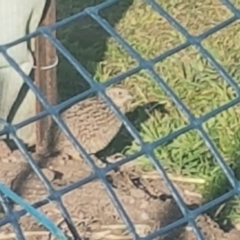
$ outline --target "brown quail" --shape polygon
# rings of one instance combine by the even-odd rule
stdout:
[[[73,135],[82,146],[88,154],[94,154],[105,148],[112,140],[118,132],[122,125],[122,123],[113,112],[102,98],[98,96],[91,97],[77,103],[61,113],[61,117]],[[46,137],[41,148],[40,154],[45,156],[55,152],[59,152],[62,154],[66,154],[74,158],[79,158],[79,154],[75,149],[71,143],[57,125],[53,122],[49,130],[46,134]],[[125,113],[127,109],[127,105],[133,98],[129,91],[120,87],[107,88],[106,93],[108,97],[109,97],[122,113]]]
[[[122,123],[112,111],[104,100],[98,96],[94,96],[78,103],[69,108],[61,114],[62,119],[66,124],[74,136],[89,154],[94,154],[107,147],[112,140],[118,132],[122,125]],[[123,113],[125,113],[127,109],[127,105],[133,98],[129,91],[125,89],[118,87],[109,88],[105,91],[107,95],[119,109]],[[66,137],[60,129],[55,132],[56,126],[53,126],[54,129],[52,131],[55,136],[54,141],[50,141],[56,146],[52,146],[56,152],[61,152],[73,157],[76,156],[77,152],[71,143]],[[44,143],[49,145],[49,138]]]
[[[122,126],[122,123],[104,100],[97,95],[95,96],[79,102],[69,108],[62,113],[61,116],[63,120],[76,139],[82,146],[88,154],[93,154],[93,155],[107,147],[108,145],[116,135]],[[55,153],[59,153],[67,155],[75,159],[79,159],[79,154],[64,134],[59,128],[55,122],[53,122],[46,134],[42,146],[35,156],[35,160],[40,167],[44,167],[48,161],[48,158]],[[124,114],[127,110],[127,105],[133,98],[129,91],[120,87],[113,87],[106,90],[107,95],[119,109]],[[27,163],[23,171],[12,181],[12,189],[20,194],[19,189],[21,184],[31,172],[31,167]]]

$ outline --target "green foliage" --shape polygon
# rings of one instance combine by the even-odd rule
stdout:
[[[235,98],[237,94],[224,80],[207,59],[202,56],[195,47],[189,47],[156,64],[153,68],[173,90],[181,100],[196,117],[200,117],[229,102]],[[110,24],[143,58],[151,59],[185,41],[184,37],[177,31],[161,16],[142,0],[125,0],[100,12],[101,16],[108,20]],[[70,51],[88,70],[97,81],[104,82],[108,79],[133,68],[138,63],[111,37],[95,22],[89,18],[85,18],[58,31],[58,36],[63,43]],[[229,190],[230,185],[218,163],[196,130],[192,130],[165,144],[156,148],[154,152],[163,165],[167,172],[179,175],[196,177],[206,179],[206,183],[202,188],[206,201],[210,200]],[[156,102],[165,105],[169,114],[163,114],[155,109],[150,113],[146,110],[149,118],[143,122],[139,122],[140,114],[136,115],[135,123],[140,123],[139,133],[145,142],[153,142],[189,124],[188,120],[159,86],[148,72],[143,71],[127,78],[122,84],[130,89],[136,97],[135,106]],[[172,1],[155,0],[162,6],[186,28],[192,35],[198,35],[232,16],[231,12],[217,0],[183,1]],[[239,160],[240,132],[239,106],[235,106],[211,118],[204,125],[204,129],[208,133],[227,163],[235,173],[238,178],[240,178]],[[210,36],[203,41],[203,45],[225,68],[238,84],[240,83],[240,26],[239,22],[236,22]],[[88,88],[82,77],[67,64],[63,57],[61,61],[59,71],[59,91],[63,99],[82,91]],[[102,2],[97,0],[87,1],[72,0],[69,5],[63,1],[59,1],[58,15],[62,18],[77,12],[87,5],[92,5]],[[224,214],[225,219],[235,219],[240,210],[238,200],[233,199],[218,216],[220,220]],[[131,144],[122,151],[126,154],[132,154],[141,148],[134,140]],[[152,166],[146,157],[142,157],[137,161],[147,170],[152,170]],[[240,7],[240,0],[235,0],[234,4]]]

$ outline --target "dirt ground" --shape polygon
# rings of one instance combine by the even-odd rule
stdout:
[[[123,206],[126,212],[133,223],[137,234],[142,237],[146,236],[158,229],[166,226],[181,218],[182,215],[172,196],[163,182],[160,178],[154,178],[155,173],[147,174],[142,172],[138,167],[132,163],[124,165],[119,171],[113,171],[109,173],[107,178],[112,187],[113,191]],[[103,185],[97,179],[73,190],[63,195],[62,201],[70,215],[78,232],[82,239],[97,240],[105,239],[116,240],[134,239],[124,223],[109,197]],[[67,160],[60,156],[53,159],[50,164],[43,170],[55,189],[62,189],[91,174],[90,168],[81,160]],[[196,221],[206,240],[235,240],[239,239],[240,232],[234,229],[229,232],[224,232],[211,218],[204,214],[198,217]],[[21,170],[24,161],[20,154],[16,152],[13,154],[10,153],[0,158],[1,167],[0,176],[0,181],[10,186],[11,181]],[[47,191],[36,175],[32,174],[22,185],[22,197],[32,203],[42,200],[47,195]],[[20,220],[20,223],[26,238],[31,239],[45,240],[53,238],[46,229],[29,216],[24,215]],[[191,208],[201,205],[201,195],[195,191],[193,184],[180,184],[175,182],[174,184],[187,205]],[[64,220],[55,202],[50,202],[39,209],[44,213],[60,227],[70,239],[74,239]],[[164,235],[152,238],[162,240],[193,240],[197,239],[191,227],[185,225],[177,228]],[[0,240],[5,239],[15,239],[13,231],[10,226],[6,225],[0,228]],[[22,208],[15,206],[16,211]]]

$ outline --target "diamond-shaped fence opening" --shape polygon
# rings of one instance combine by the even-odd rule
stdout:
[[[214,117],[237,105],[240,101],[239,94],[240,90],[237,82],[234,78],[238,73],[229,73],[229,69],[219,63],[205,45],[204,40],[221,31],[238,21],[240,17],[240,11],[237,7],[237,2],[233,3],[227,0],[218,1],[211,1],[211,8],[217,8],[219,4],[230,14],[225,20],[219,21],[215,19],[216,24],[210,23],[210,27],[203,26],[204,31],[199,31],[194,26],[192,31],[187,29],[191,24],[191,18],[182,25],[181,20],[181,11],[185,12],[184,7],[176,9],[170,5],[178,6],[195,3],[182,3],[175,4],[173,0],[168,6],[164,1],[150,0],[141,1],[111,0],[106,0],[88,7],[83,6],[71,16],[63,19],[50,26],[39,27],[36,31],[17,41],[0,46],[1,54],[23,79],[29,88],[33,91],[44,110],[36,116],[17,124],[13,124],[0,120],[5,127],[0,133],[1,135],[10,134],[16,145],[48,191],[47,197],[31,205],[17,195],[1,182],[0,187],[0,197],[3,215],[0,221],[0,229],[8,224],[12,224],[13,232],[0,231],[0,239],[14,238],[21,239],[36,235],[48,238],[51,232],[58,239],[67,239],[66,231],[70,234],[72,239],[157,239],[188,239],[180,237],[180,232],[173,237],[167,238],[168,233],[183,226],[189,226],[196,239],[206,239],[204,235],[204,229],[200,229],[197,223],[198,216],[239,194],[239,184],[231,167],[225,160],[226,154],[222,154],[206,129],[204,125]],[[89,95],[95,92],[106,102],[121,121],[131,137],[138,146],[136,151],[117,161],[103,168],[97,167],[95,160],[74,136],[74,132],[70,131],[63,120],[59,115],[61,111],[78,102]],[[112,170],[122,166],[144,155],[162,178],[175,202],[180,214],[172,224],[164,224],[155,219],[155,225],[143,238],[137,229],[145,224],[135,224],[131,218],[128,209],[124,207],[121,200],[115,192],[107,175]],[[165,169],[163,161],[166,156],[162,152],[156,152],[156,148],[165,147],[183,134],[193,132],[196,139],[205,143],[209,155],[212,155],[218,170],[224,172],[225,177],[231,186],[231,190],[226,191],[220,196],[196,208],[190,208],[185,202]],[[92,172],[89,176],[68,184],[64,187],[56,189],[49,180],[29,152],[17,134],[17,130],[48,115],[52,117],[54,122],[87,163]],[[79,83],[84,91],[88,85],[87,90],[57,105],[50,105],[43,94],[9,54],[8,50],[12,47],[39,35],[43,36],[53,44],[61,57],[60,60],[67,62],[76,71],[75,78],[79,74],[86,84]],[[176,111],[184,118],[184,126],[173,131],[167,131],[164,137],[154,136],[153,142],[146,139],[137,130],[132,122],[122,113],[105,93],[105,89],[111,85],[122,83],[128,78],[131,86],[133,76],[140,82],[131,87],[137,92],[139,88],[146,87],[145,93],[150,97],[157,96],[160,90],[176,107]],[[180,83],[184,89],[185,84],[187,91],[177,92],[172,84],[171,79],[165,80],[166,71],[173,72],[177,69],[168,69],[163,66],[159,72],[155,65],[164,63],[170,57],[178,53],[184,63],[183,70],[185,77],[191,72],[187,66],[193,61],[180,53],[187,48],[192,50],[188,56],[194,56],[193,51],[199,54],[205,66],[210,65],[222,79],[222,86],[228,86],[234,94],[234,98],[219,105],[214,105],[215,98],[204,102],[214,107],[199,116],[198,105],[185,104],[180,94],[191,94],[191,88],[199,79],[193,78],[193,83]],[[76,225],[63,201],[64,195],[79,189],[86,189],[78,197],[78,201],[85,193],[90,194],[87,189],[90,183],[99,180],[120,217],[126,226],[121,238],[108,229],[115,230],[121,225],[113,224],[100,230],[89,230],[89,237]],[[63,29],[61,35],[67,35],[71,33],[67,31],[70,25],[85,18],[82,25],[78,22],[79,32],[70,34],[78,34],[82,44],[91,44],[90,48],[95,49],[95,42],[103,40],[100,34],[100,30],[105,32],[104,42],[110,52],[110,43],[114,41],[115,46],[123,55],[112,54],[114,57],[120,59],[125,56],[123,69],[110,61],[102,61],[99,68],[103,75],[94,77],[87,70],[88,66],[75,58],[75,52],[80,51],[79,55],[84,59],[86,52],[73,47],[71,50],[64,46],[67,40],[62,42],[51,33]],[[130,22],[124,22],[132,26],[125,33],[118,33],[111,21],[117,13],[119,3],[127,5],[125,15],[131,10],[136,15]],[[50,221],[51,217],[38,211],[38,208],[51,203],[55,203],[68,229],[63,230],[58,222]],[[36,218],[39,223],[44,226],[41,231],[23,230],[18,223],[19,219],[27,214]],[[156,51],[160,51],[161,43],[158,37],[170,33],[157,29],[165,24],[169,25],[175,32],[173,35],[175,40],[166,44],[166,50],[156,54]],[[149,24],[147,28],[148,32],[142,38],[146,43],[145,47],[148,51],[142,54],[143,48],[132,35],[140,30],[145,21]],[[90,21],[93,25],[92,34],[96,39],[85,39],[84,30],[91,27]],[[195,6],[196,16],[201,16],[204,23],[206,19],[203,12]],[[183,149],[183,158],[188,155],[187,149],[193,148],[186,143]],[[155,13],[156,25],[147,13],[149,9]],[[113,16],[108,17],[104,12],[107,7],[111,9]],[[88,208],[95,209],[95,205],[103,199],[96,199]],[[12,202],[19,204],[23,208],[17,210],[13,209]],[[165,201],[155,196],[154,200],[163,205]],[[151,93],[148,85],[151,78],[154,87]],[[169,215],[173,214],[174,208],[165,209]],[[142,3],[147,7],[142,11],[137,9]],[[154,41],[160,49],[150,49]],[[74,1],[69,1],[69,7],[74,9]],[[156,39],[151,39],[150,32],[155,32]],[[65,71],[64,78],[72,78],[69,73]],[[144,128],[145,132],[151,133],[156,130]],[[111,73],[108,67],[108,63],[114,65]],[[198,93],[192,93],[192,98],[198,99]],[[98,210],[104,216],[106,208]],[[81,209],[86,212],[86,205],[82,204]],[[108,80],[101,84],[103,76]],[[197,64],[195,70],[202,72]],[[74,205],[78,202],[74,200],[70,205]],[[221,9],[218,17],[224,14]],[[205,6],[205,1],[201,1],[201,5]],[[103,142],[107,136],[101,136]],[[153,209],[152,211],[157,213],[159,209]],[[214,126],[215,121],[207,126]],[[236,137],[237,133],[233,133],[232,138]],[[121,141],[126,141],[123,134]],[[235,45],[228,41],[230,47]],[[142,206],[135,205],[140,210]],[[200,148],[201,144],[193,147]],[[210,3],[206,3],[207,10]],[[199,152],[199,156],[206,153]],[[236,58],[236,67],[239,62]],[[129,230],[130,237],[126,236]],[[181,43],[176,43],[178,38]],[[94,191],[99,191],[95,186]],[[132,7],[136,3],[136,9]],[[218,127],[218,131],[224,130]],[[167,168],[171,168],[170,162]],[[183,170],[187,167],[183,164]],[[149,209],[154,206],[148,205]],[[97,48],[95,54],[98,54]],[[209,71],[209,75],[213,73]],[[94,231],[98,233],[94,235]]]

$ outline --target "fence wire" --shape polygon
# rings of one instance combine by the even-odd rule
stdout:
[[[239,184],[232,171],[226,163],[216,147],[202,126],[204,122],[223,111],[235,105],[240,102],[240,90],[237,84],[227,72],[202,45],[201,42],[210,35],[226,27],[236,21],[240,18],[240,12],[229,0],[221,0],[222,3],[235,15],[197,36],[192,35],[175,19],[158,4],[153,0],[144,0],[150,5],[174,27],[178,31],[187,39],[184,43],[171,49],[151,60],[146,60],[127,43],[112,27],[106,20],[99,15],[99,11],[122,0],[108,0],[96,6],[86,8],[82,11],[72,16],[62,20],[50,26],[38,28],[36,32],[30,34],[18,40],[8,44],[0,46],[0,52],[17,72],[21,75],[28,86],[36,95],[45,110],[39,114],[18,124],[12,125],[1,119],[5,126],[0,135],[11,134],[16,145],[24,155],[27,161],[44,184],[49,192],[49,197],[32,205],[37,209],[51,201],[56,202],[75,240],[81,238],[76,230],[69,214],[61,199],[63,195],[98,178],[105,187],[106,191],[128,228],[132,234],[133,239],[140,239],[135,230],[134,226],[119,200],[109,184],[105,178],[107,172],[144,154],[147,155],[166,184],[179,207],[183,215],[183,218],[171,224],[156,231],[141,239],[149,240],[164,234],[185,223],[191,226],[198,240],[204,240],[204,236],[197,226],[195,220],[198,215],[221,203],[226,201],[233,196],[240,193]],[[154,148],[167,142],[193,129],[197,131],[219,164],[232,186],[232,190],[210,202],[205,204],[194,210],[188,209],[180,195],[168,177],[159,160],[155,156],[153,152]],[[96,91],[111,107],[114,112],[122,121],[130,133],[141,145],[141,151],[107,167],[102,169],[96,167],[92,160],[66,127],[65,123],[59,118],[59,112],[88,95]],[[148,144],[143,141],[136,130],[128,120],[106,97],[104,89],[110,85],[119,82],[132,75],[137,73],[142,70],[146,70],[172,100],[188,120],[190,124],[154,142]],[[170,87],[154,70],[154,64],[190,46],[194,46],[212,65],[216,70],[232,88],[236,91],[238,95],[235,99],[216,109],[198,118],[193,115]],[[49,105],[45,98],[29,77],[25,75],[16,62],[8,55],[7,50],[11,47],[38,35],[43,35],[54,45],[86,80],[91,85],[90,89],[58,105],[54,106]],[[60,190],[55,190],[36,164],[31,157],[21,140],[17,137],[16,132],[18,129],[44,117],[50,115],[59,126],[72,143],[85,159],[93,171],[92,175]],[[138,66],[128,71],[110,79],[105,84],[99,84],[93,80],[90,74],[69,52],[61,43],[60,41],[52,36],[52,31],[57,29],[84,16],[89,16],[94,20],[114,38],[132,57],[138,61]],[[27,213],[27,212],[34,216],[53,233],[60,238],[62,238],[55,226],[51,224],[48,219],[33,209],[1,183],[0,185],[0,200],[5,210],[6,216],[0,220],[0,227],[8,223],[11,223],[19,239],[25,239],[23,233],[18,224],[18,219]],[[12,211],[8,201],[5,196],[9,197],[14,201],[21,205],[24,209],[17,211]]]

